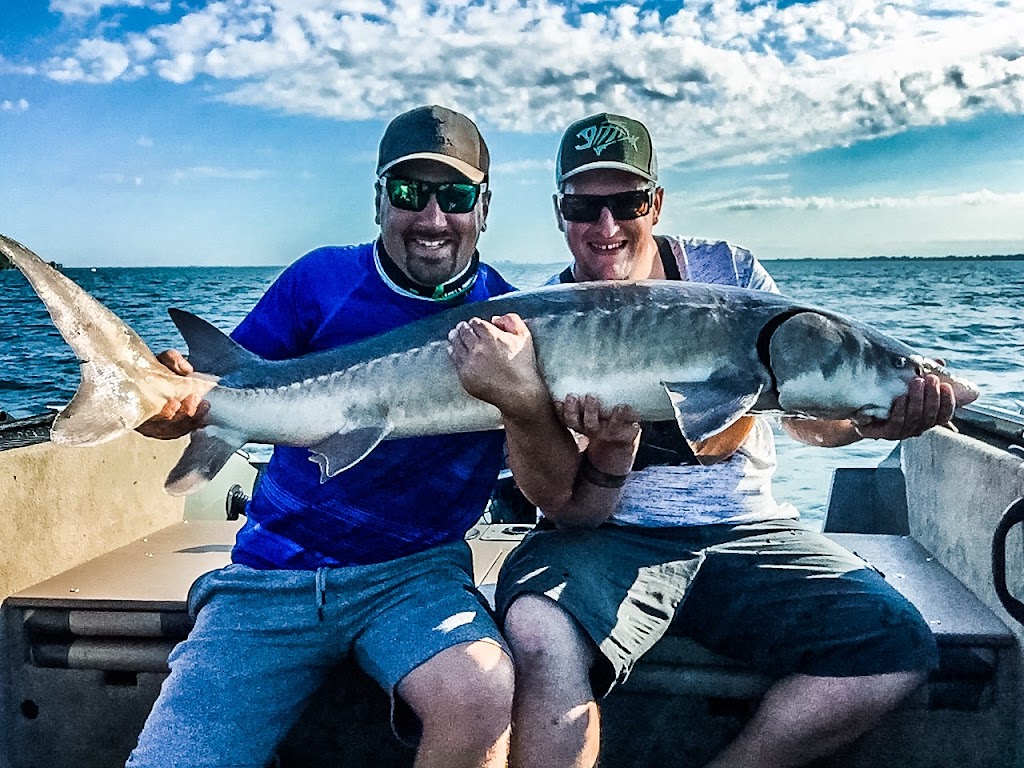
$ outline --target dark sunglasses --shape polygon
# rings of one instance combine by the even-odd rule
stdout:
[[[440,210],[447,214],[467,213],[473,209],[482,189],[481,184],[452,182],[439,183],[392,177],[384,177],[383,184],[391,205],[402,210],[419,212],[425,209],[431,196],[435,196]]]
[[[648,214],[652,207],[654,189],[647,189],[623,192],[610,195],[559,194],[558,199],[559,209],[563,218],[571,222],[595,222],[599,219],[604,208],[608,208],[615,220],[630,220],[639,218]]]

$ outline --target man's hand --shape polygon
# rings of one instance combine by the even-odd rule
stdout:
[[[605,473],[621,475],[630,471],[639,443],[641,432],[638,415],[629,405],[619,404],[606,410],[595,395],[567,395],[564,400],[555,404],[556,411],[564,424],[572,431],[585,437],[586,443],[585,447],[589,460],[594,467]]]
[[[531,332],[519,315],[512,313],[493,317],[490,322],[477,318],[459,323],[449,334],[449,354],[454,364],[463,388],[472,396],[496,406],[505,416],[518,416],[549,408],[550,397],[537,365]]]
[[[138,426],[135,430],[145,436],[158,439],[176,439],[204,426],[210,407],[209,403],[192,393],[182,400],[171,399],[166,402],[160,413]],[[188,376],[193,372],[193,368],[186,358],[175,350],[167,350],[157,355],[157,359],[172,372],[182,376]]]
[[[956,403],[953,389],[950,384],[941,382],[937,376],[929,375],[922,378],[914,378],[909,384],[907,394],[898,397],[893,403],[887,420],[855,425],[855,431],[864,438],[891,440],[895,441],[918,436],[934,426],[942,426],[955,429],[951,422]]]
[[[951,421],[955,406],[955,396],[951,385],[942,383],[934,374],[910,380],[906,394],[899,397],[893,402],[888,419],[859,423],[851,419],[832,420],[785,418],[781,422],[787,433],[800,442],[821,447],[837,447],[851,444],[863,438],[897,441],[918,436],[934,426],[943,426],[956,430]]]
[[[632,445],[640,433],[639,417],[629,405],[620,404],[606,410],[595,395],[580,396],[569,394],[562,402],[556,402],[556,410],[563,423],[571,430],[586,437],[590,443],[601,442],[612,445]]]

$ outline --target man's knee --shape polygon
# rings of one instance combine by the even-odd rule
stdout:
[[[584,671],[589,668],[595,653],[592,641],[588,638],[572,616],[551,599],[540,595],[526,594],[515,599],[506,612],[504,627],[505,635],[512,649],[518,670],[524,670],[552,666],[581,666]]]
[[[492,722],[499,730],[506,727],[510,718],[514,688],[514,674],[512,661],[502,648],[493,642],[479,641],[455,646],[443,651],[409,673],[399,685],[397,692],[410,706],[426,727],[459,727],[459,723],[470,721],[475,723]]]

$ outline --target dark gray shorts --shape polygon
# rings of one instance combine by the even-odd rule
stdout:
[[[498,615],[503,617],[514,598],[527,593],[547,595],[574,617],[605,658],[591,670],[595,693],[601,695],[626,679],[633,664],[667,632],[688,636],[710,650],[746,663],[772,676],[795,674],[843,677],[932,669],[938,662],[933,635],[918,611],[873,568],[820,533],[789,519],[755,524],[657,528],[606,525],[594,530],[536,530],[511,553],[499,576],[496,597]]]

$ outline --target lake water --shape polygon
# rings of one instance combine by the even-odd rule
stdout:
[[[846,314],[899,338],[926,354],[943,358],[950,367],[976,382],[982,389],[981,403],[1018,412],[1024,399],[1024,261],[898,259],[894,260],[813,260],[764,262],[784,293],[792,298]],[[164,308],[171,306],[186,308],[228,331],[236,325],[278,273],[280,268],[124,268],[68,269],[64,272],[131,325],[155,351],[183,345]],[[80,381],[77,360],[56,331],[40,301],[20,274],[12,270],[0,272],[0,408],[19,416],[42,412],[47,406],[67,403]],[[796,505],[806,519],[822,520],[832,469],[838,466],[874,466],[892,450],[892,444],[867,441],[840,450],[806,447],[780,434],[778,445],[780,468],[775,481],[775,496]],[[522,287],[539,286],[559,265],[496,265],[510,281]]]

